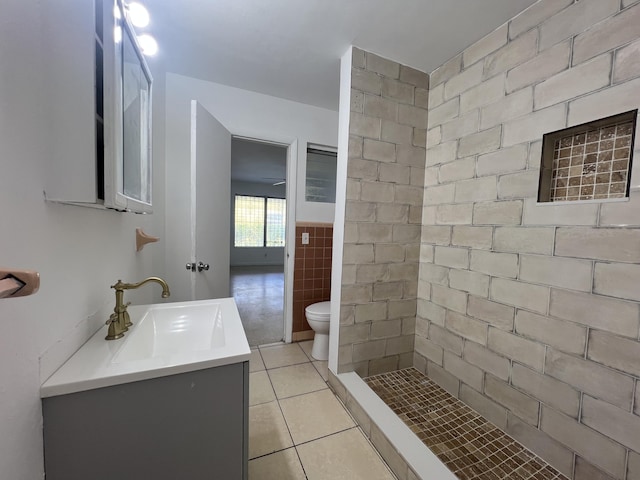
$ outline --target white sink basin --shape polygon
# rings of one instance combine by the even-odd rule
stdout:
[[[105,341],[106,326],[102,328],[92,337],[59,369],[41,386],[41,397],[48,397],[148,379],[241,362],[248,361],[250,350],[235,302],[232,298],[210,300],[134,306],[128,308],[133,325],[121,340]]]
[[[120,363],[140,360],[157,357],[170,357],[174,355],[190,352],[199,352],[223,347],[225,343],[225,335],[223,318],[220,303],[211,303],[196,305],[163,305],[151,306],[146,312],[135,328],[125,335],[124,343],[113,359],[113,363]]]

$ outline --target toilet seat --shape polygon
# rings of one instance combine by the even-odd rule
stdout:
[[[315,303],[305,308],[305,312],[308,319],[318,321],[329,322],[330,318],[330,313],[331,301],[325,301],[323,302]]]

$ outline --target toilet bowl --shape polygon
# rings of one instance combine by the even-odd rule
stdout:
[[[315,332],[311,355],[317,360],[327,360],[329,351],[329,335],[330,313],[330,300],[309,305],[305,310],[306,318],[308,323]]]

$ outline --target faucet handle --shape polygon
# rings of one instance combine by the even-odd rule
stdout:
[[[118,318],[116,313],[112,313],[109,318],[105,323],[106,325],[110,325],[112,323],[117,322]]]

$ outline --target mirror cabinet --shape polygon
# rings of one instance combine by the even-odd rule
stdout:
[[[47,56],[49,80],[58,93],[49,99],[51,107],[50,158],[45,187],[45,196],[48,201],[149,214],[152,210],[151,103],[152,78],[147,64],[142,54],[122,0],[95,0],[84,2],[46,2],[48,28],[52,30],[50,52]]]

